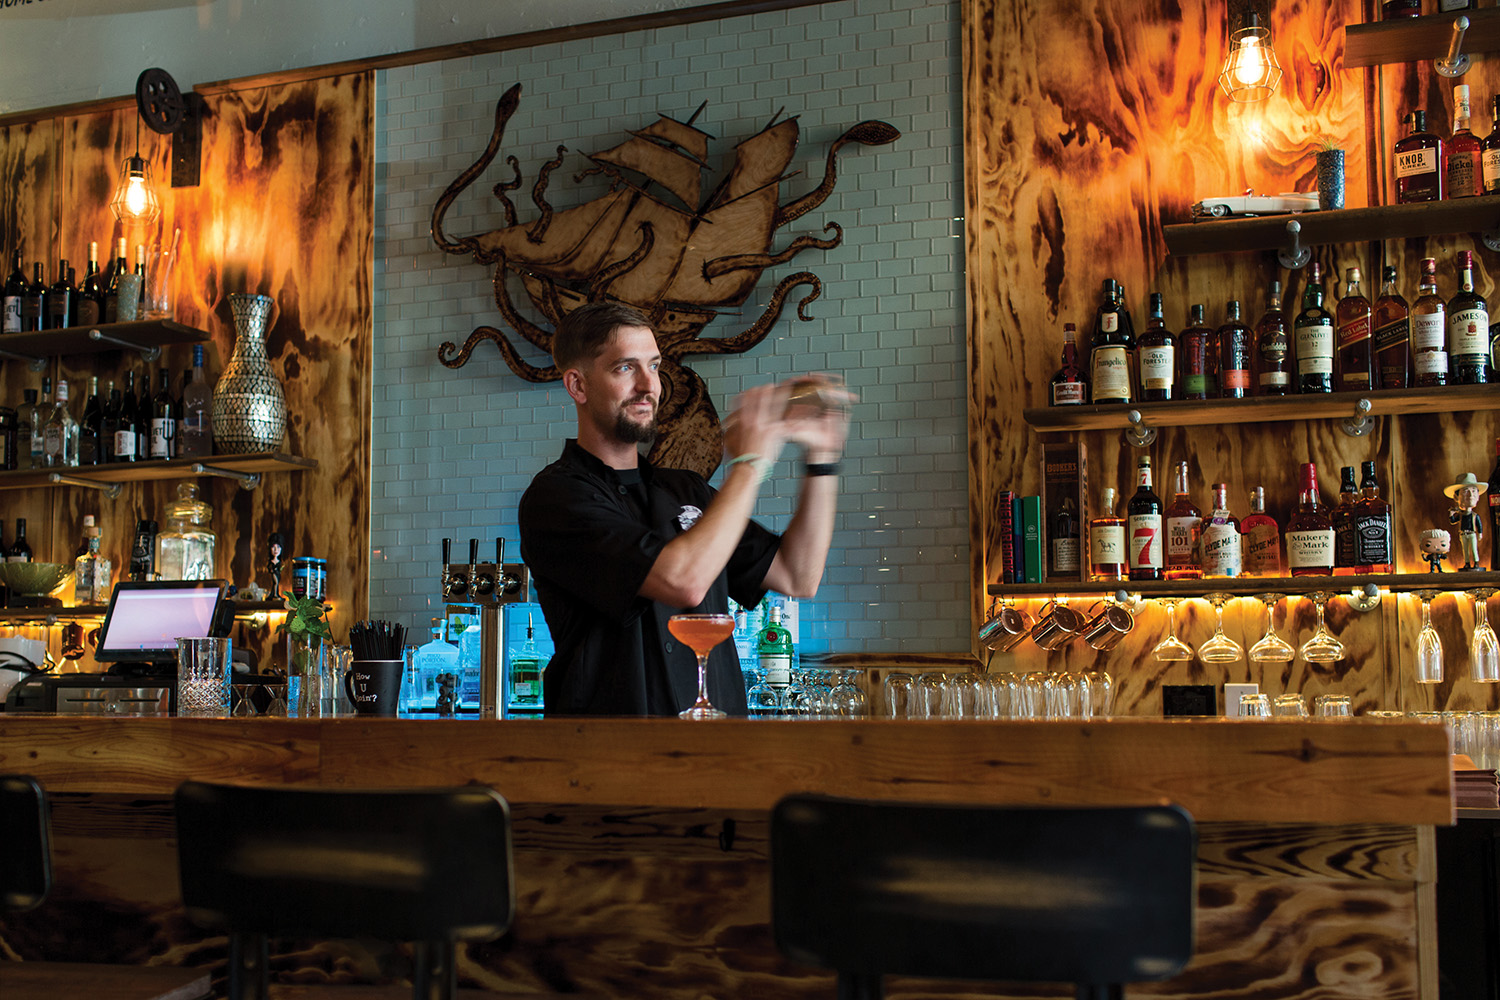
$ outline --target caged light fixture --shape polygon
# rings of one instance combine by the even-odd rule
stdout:
[[[1221,89],[1233,102],[1252,103],[1270,98],[1283,74],[1273,49],[1270,29],[1261,24],[1258,15],[1252,11],[1245,14],[1242,27],[1231,34],[1228,53],[1218,78]]]

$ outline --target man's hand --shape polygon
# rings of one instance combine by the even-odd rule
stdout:
[[[803,446],[805,462],[824,464],[839,461],[846,440],[850,421],[849,408],[858,397],[846,388],[840,379],[823,373],[816,373],[797,378],[789,382],[791,395],[784,416],[786,438]]]
[[[754,387],[742,393],[736,398],[733,411],[722,421],[725,452],[732,459],[744,455],[758,455],[767,467],[775,463],[786,441],[789,427],[783,417],[791,387],[784,383]]]

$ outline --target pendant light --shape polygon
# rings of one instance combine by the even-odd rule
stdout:
[[[1253,12],[1246,12],[1242,27],[1230,35],[1229,50],[1218,78],[1221,89],[1233,101],[1240,103],[1253,103],[1270,98],[1283,74],[1273,49],[1270,29],[1261,25],[1258,15]]]

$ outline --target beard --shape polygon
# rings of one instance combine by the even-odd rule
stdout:
[[[636,444],[653,442],[657,432],[657,424],[654,410],[650,419],[643,424],[632,420],[626,412],[622,411],[617,414],[614,431],[617,439],[624,442]]]

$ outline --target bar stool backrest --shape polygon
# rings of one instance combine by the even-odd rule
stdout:
[[[777,803],[771,823],[773,923],[777,945],[790,957],[840,972],[840,997],[880,997],[882,975],[1078,984],[1078,996],[1118,996],[1122,983],[1168,978],[1187,964],[1193,949],[1195,830],[1190,815],[1174,805],[1133,808],[1048,808],[957,806],[844,800],[818,796],[792,796]]]
[[[0,775],[0,911],[25,911],[40,905],[50,890],[51,882],[49,816],[46,799],[41,787],[35,779],[24,775]]]

